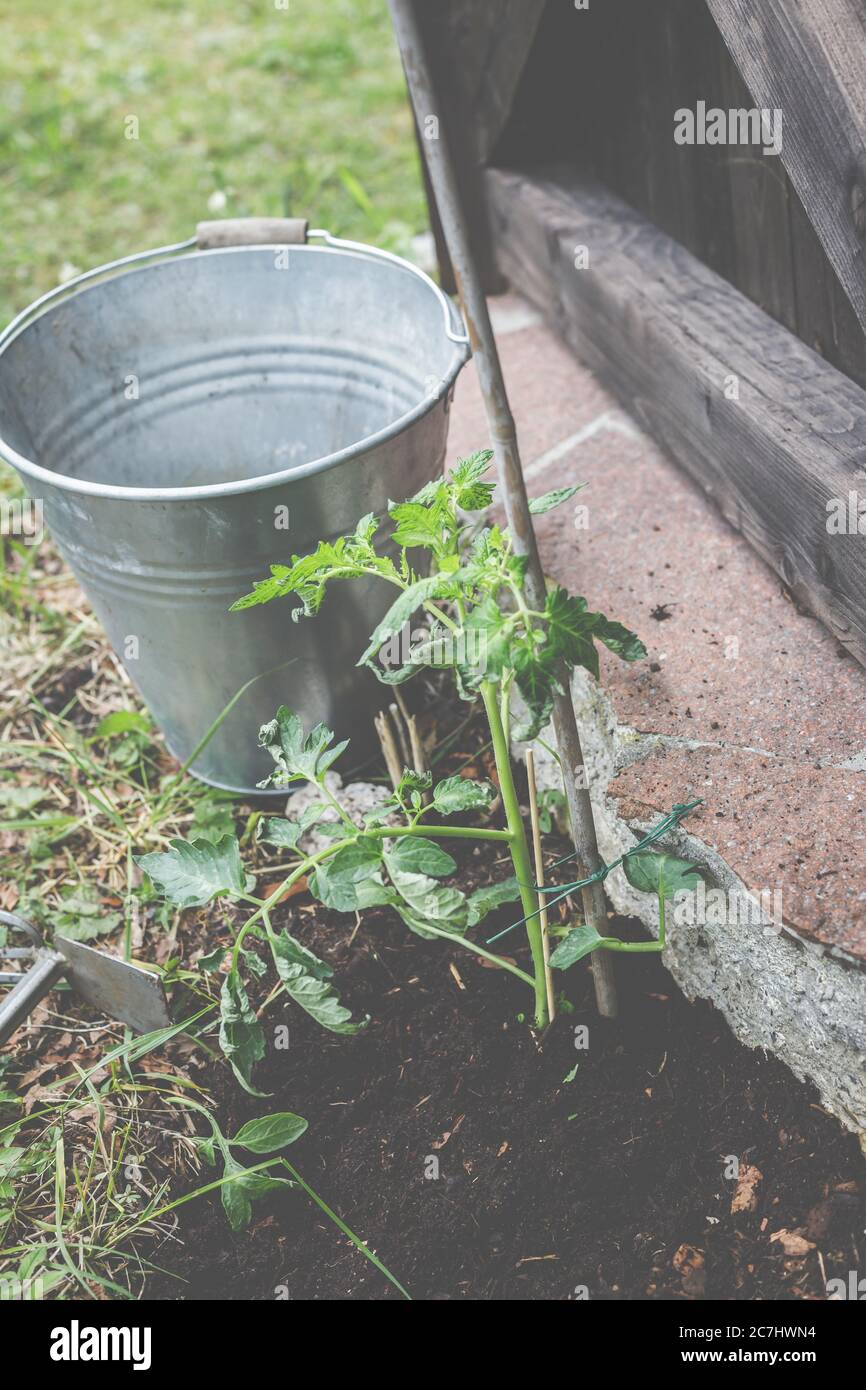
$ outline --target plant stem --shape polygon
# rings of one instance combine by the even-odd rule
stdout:
[[[545,1027],[549,1021],[546,992],[542,933],[537,913],[537,903],[532,887],[534,877],[529,850],[512,773],[509,747],[501,717],[497,686],[486,681],[481,684],[481,693],[490,728],[503,803],[510,835],[510,850],[515,873],[520,889],[521,902],[527,919],[526,927],[533,963],[533,986],[535,998],[535,1025],[540,1028]]]
[[[658,896],[659,918],[659,931],[657,939],[649,942],[621,942],[606,945],[605,949],[630,953],[659,953],[664,950],[666,939],[666,906],[663,892],[659,890]]]
[[[486,840],[510,842],[513,838],[511,830],[504,831],[462,826],[445,826],[424,824],[399,827],[374,827],[361,832],[364,836],[374,836],[378,838],[386,838],[409,835],[480,839]]]
[[[270,908],[278,902],[286,891],[311,868],[315,867],[317,863],[350,844],[354,843],[354,838],[347,838],[335,842],[314,854],[303,859],[283,881],[264,903],[245,921],[235,940],[232,957],[232,969],[237,971],[241,945],[248,931],[262,917],[266,918]]]
[[[425,921],[424,930],[440,938],[447,940],[468,950],[480,956],[520,979],[535,989],[535,981],[532,976],[507,960],[488,951],[483,947],[465,937],[435,926]]]

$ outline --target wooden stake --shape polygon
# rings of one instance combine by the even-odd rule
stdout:
[[[476,266],[444,127],[435,139],[420,142],[462,304],[487,417],[508,522],[516,553],[529,556],[524,586],[532,608],[544,607],[546,588],[522,471],[516,431],[485,297]],[[574,870],[583,879],[602,867],[590,798],[584,780],[584,762],[567,672],[562,669],[553,709],[553,723],[560,757],[576,855]],[[426,120],[440,109],[418,19],[423,0],[388,0],[417,124],[423,130]],[[617,1001],[612,952],[596,952],[592,968],[598,1010],[604,1017],[616,1017]],[[607,927],[605,895],[599,880],[581,890],[585,922],[604,935]]]
[[[526,749],[526,765],[537,886],[544,887],[544,873],[533,748]],[[545,975],[545,981],[550,1021],[555,1019],[555,998],[552,974],[549,962],[550,958],[546,898],[543,893],[539,893],[538,897]]]
[[[401,778],[403,765],[389,716],[387,711],[383,709],[374,716],[374,723],[392,786],[396,788]]]

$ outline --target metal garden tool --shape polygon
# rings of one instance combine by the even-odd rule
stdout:
[[[109,955],[80,942],[57,935],[53,949],[44,946],[39,929],[19,915],[0,911],[0,923],[27,937],[29,945],[2,947],[4,959],[32,960],[29,970],[0,971],[0,983],[14,986],[0,1004],[0,1045],[4,1044],[46,994],[64,978],[80,997],[102,1012],[143,1034],[169,1025],[171,1020],[161,979],[140,966]]]

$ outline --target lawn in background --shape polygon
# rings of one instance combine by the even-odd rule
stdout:
[[[199,220],[210,216],[299,214],[332,231],[406,252],[427,219],[402,76],[385,0],[66,0],[0,0],[0,226],[0,316],[3,320],[72,272],[139,250],[188,238]]]

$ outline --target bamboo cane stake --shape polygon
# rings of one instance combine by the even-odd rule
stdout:
[[[539,889],[544,888],[544,872],[533,748],[528,748],[526,752],[526,765],[536,878]],[[539,891],[538,899],[547,997],[549,1018],[552,1023],[556,1015],[554,986],[550,964],[547,905],[545,895]]]
[[[526,579],[527,595],[533,608],[544,606],[545,586],[520,460],[516,432],[486,302],[472,254],[459,193],[445,134],[445,122],[440,120],[437,139],[421,139],[422,148],[473,349],[509,525],[516,551],[529,557]],[[585,785],[583,756],[567,677],[564,673],[554,704],[553,719],[580,878],[588,877],[602,867],[589,792]],[[413,0],[388,0],[418,128],[425,131],[425,120],[439,109]],[[618,1010],[611,952],[595,952],[593,976],[597,1005],[602,1016],[615,1017]],[[607,924],[604,891],[599,880],[581,890],[585,922],[604,936]]]
[[[380,743],[388,774],[394,789],[398,786],[402,775],[403,764],[393,730],[388,712],[384,709],[374,714],[374,725]]]

